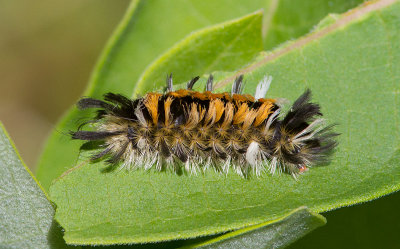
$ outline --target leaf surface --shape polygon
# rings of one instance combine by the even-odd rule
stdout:
[[[268,10],[267,8],[263,26],[264,44],[265,50],[268,50],[277,46],[283,42],[297,38],[307,33],[322,19],[327,15],[333,13],[342,13],[366,1],[360,0],[343,0],[323,1],[307,0],[303,1],[283,0],[270,0]]]
[[[66,230],[65,239],[71,243],[104,243],[145,242],[185,238],[211,234],[244,227],[279,218],[299,206],[308,206],[313,212],[320,212],[373,199],[397,190],[400,186],[399,113],[400,46],[399,42],[400,16],[400,2],[382,0],[365,5],[341,16],[333,22],[300,39],[261,56],[247,67],[231,75],[224,74],[216,77],[223,78],[218,85],[220,89],[229,88],[229,83],[240,73],[245,73],[247,82],[245,90],[251,93],[260,79],[266,74],[272,75],[274,80],[269,93],[269,97],[283,97],[294,101],[307,87],[313,90],[315,102],[320,103],[328,121],[338,123],[336,130],[342,134],[339,138],[339,146],[329,166],[313,168],[296,181],[287,175],[264,175],[257,178],[243,179],[233,173],[225,176],[208,172],[204,175],[179,176],[168,172],[163,173],[148,171],[102,173],[103,165],[99,163],[77,167],[58,179],[51,189],[51,195],[58,207],[56,218]]]
[[[67,248],[59,232],[57,225],[53,221],[54,210],[46,196],[30,171],[24,164],[17,153],[14,145],[5,130],[3,125],[0,122],[0,248],[14,248],[18,249],[23,248]]]
[[[244,66],[247,62],[252,60],[258,53],[262,51],[262,38],[261,34],[262,22],[262,12],[259,11],[247,16],[228,22],[213,26],[190,35],[159,57],[155,62],[150,65],[140,78],[134,93],[145,93],[150,91],[154,91],[155,82],[158,82],[171,72],[174,73],[174,81],[179,82],[188,81],[194,76],[201,75],[221,70],[231,71]]]

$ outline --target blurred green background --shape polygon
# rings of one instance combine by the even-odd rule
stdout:
[[[73,0],[65,1],[43,0],[39,1],[23,0],[12,1],[8,0],[0,0],[0,118],[9,132],[26,164],[33,170],[46,138],[64,112],[79,98],[85,88],[96,61],[107,40],[123,15],[130,1],[126,0],[113,1],[109,0]]]

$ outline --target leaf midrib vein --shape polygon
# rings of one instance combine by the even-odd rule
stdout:
[[[345,14],[333,24],[327,27],[312,33],[301,38],[295,42],[289,45],[279,49],[272,53],[267,54],[263,59],[241,70],[239,70],[233,75],[223,80],[218,82],[215,86],[216,89],[221,88],[233,81],[239,75],[248,73],[255,70],[271,61],[280,57],[294,50],[304,46],[331,33],[348,24],[353,21],[357,20],[371,12],[384,8],[396,2],[398,0],[383,0],[372,3],[366,4],[351,11]]]

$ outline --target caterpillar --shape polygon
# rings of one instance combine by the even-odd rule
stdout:
[[[242,94],[243,82],[243,75],[238,76],[233,83],[231,93],[213,93],[213,76],[209,75],[204,92],[191,90],[200,77],[195,77],[188,82],[187,89],[173,90],[172,74],[167,77],[166,93],[150,92],[137,99],[130,99],[120,94],[106,93],[103,100],[91,98],[83,98],[77,103],[78,109],[98,108],[95,119],[83,123],[77,131],[71,132],[72,138],[97,143],[92,149],[99,150],[89,158],[93,161],[105,159],[108,164],[113,167],[118,165],[129,170],[154,168],[160,170],[171,169],[176,172],[188,172],[196,174],[211,168],[219,172],[228,173],[230,168],[245,178],[252,172],[258,176],[266,170],[273,174],[277,171],[289,173],[295,177],[308,169],[308,167],[329,161],[329,156],[337,143],[333,138],[339,134],[332,132],[333,125],[326,126],[318,104],[310,102],[311,92],[308,88],[293,104],[285,115],[281,115],[281,108],[276,99],[264,98],[272,81],[272,76],[265,76],[257,86],[255,95]],[[84,130],[80,128],[89,122],[94,130]]]

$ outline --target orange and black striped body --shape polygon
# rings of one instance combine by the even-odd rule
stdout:
[[[246,176],[253,170],[257,175],[269,168],[272,173],[277,169],[294,175],[303,171],[305,167],[325,159],[327,154],[336,144],[330,137],[337,135],[327,131],[330,127],[323,128],[318,131],[308,127],[317,121],[313,116],[320,115],[319,106],[308,102],[310,94],[309,90],[299,98],[282,121],[278,117],[280,108],[273,99],[255,98],[251,96],[238,93],[213,93],[209,91],[201,92],[193,91],[189,88],[165,93],[148,93],[144,97],[132,100],[121,95],[110,93],[106,94],[104,101],[90,98],[83,99],[77,104],[81,108],[99,108],[96,118],[90,122],[95,123],[95,131],[78,131],[71,133],[74,139],[102,141],[103,150],[93,156],[93,160],[105,157],[111,165],[121,164],[124,168],[131,169],[141,168],[146,169],[154,167],[159,170],[171,168],[178,172],[183,169],[193,173],[211,168],[221,172],[228,172],[231,168],[239,174]],[[241,78],[234,83],[240,87]]]

